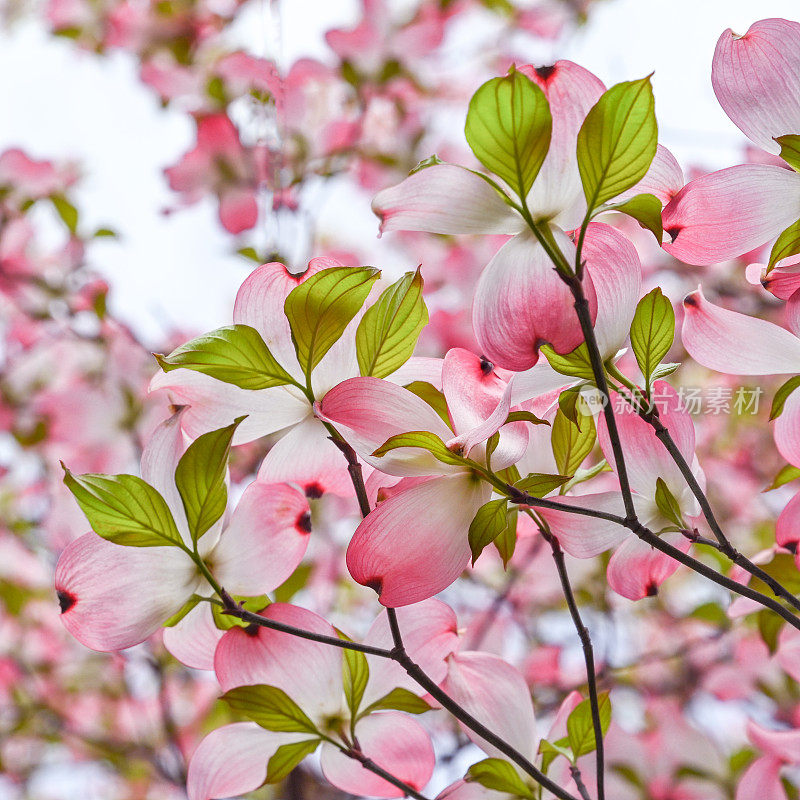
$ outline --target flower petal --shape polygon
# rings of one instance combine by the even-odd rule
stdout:
[[[676,258],[688,264],[708,265],[734,258],[764,244],[797,220],[800,203],[800,176],[792,170],[772,165],[746,164],[728,168],[702,176],[688,183],[663,210],[663,228],[672,241],[663,245],[664,249]]]
[[[526,371],[538,362],[540,345],[549,342],[558,353],[568,353],[584,340],[575,314],[573,297],[565,283],[560,279],[548,256],[530,232],[526,232],[511,239],[501,248],[483,271],[476,287],[473,308],[473,327],[484,354],[497,365],[515,371]],[[568,259],[574,259],[575,247],[563,233],[553,230],[555,239]],[[596,314],[596,298],[593,289],[588,291],[593,319]]]
[[[684,177],[683,172],[675,156],[666,148],[658,144],[655,156],[645,176],[629,190],[614,198],[613,203],[619,203],[645,193],[654,194],[661,202],[665,206],[684,186]]]
[[[764,753],[778,758],[787,763],[794,764],[800,764],[800,729],[784,730],[767,729],[749,720],[747,727],[748,738]]]
[[[201,602],[179,622],[175,625],[164,629],[163,634],[164,645],[171,654],[185,665],[195,669],[214,670],[214,654],[219,641],[225,632],[215,626],[210,604]]]
[[[702,365],[720,372],[739,375],[793,374],[800,373],[800,339],[788,331],[770,322],[725,309],[708,301],[699,288],[684,299],[685,314],[682,329],[682,338],[684,346],[691,356]]]
[[[785,401],[783,412],[775,421],[773,433],[775,443],[778,450],[789,463],[800,467],[800,391],[795,390]]]
[[[656,594],[660,585],[680,567],[677,561],[634,536],[629,536],[612,555],[607,570],[608,583],[615,592],[631,600],[637,600]],[[662,538],[683,552],[687,552],[691,545],[690,540],[678,533],[666,533]]]
[[[381,503],[362,521],[351,540],[347,553],[347,566],[355,581],[378,591],[382,604],[392,607],[407,605],[431,597],[454,582],[469,563],[468,528],[479,507],[489,499],[492,488],[464,473],[434,478],[394,495]]]
[[[254,596],[271,591],[282,584],[296,570],[307,548],[310,530],[310,511],[308,502],[302,494],[287,484],[271,484],[258,480],[247,487],[211,555],[215,577],[229,593],[236,595]]]
[[[392,436],[412,431],[431,431],[447,442],[453,434],[430,405],[413,393],[388,381],[370,377],[360,377],[344,381],[327,393],[317,407],[317,413],[320,418],[332,423],[365,461],[385,473],[406,476],[439,474],[454,470],[420,448],[397,448],[381,458],[370,455]]]
[[[758,146],[770,153],[780,153],[780,147],[772,137],[800,133],[800,23],[783,19],[766,19],[755,22],[743,36],[738,36],[729,28],[721,36],[717,43],[712,64],[712,84],[719,103],[732,121]]]
[[[430,779],[435,763],[434,751],[428,733],[414,718],[400,712],[388,711],[371,714],[357,723],[356,734],[361,752],[375,763],[416,790],[421,791]],[[331,744],[324,743],[321,752],[321,769],[327,780],[343,791],[354,795],[387,798],[405,797],[403,791],[366,769],[357,761],[347,756]]]
[[[768,756],[758,758],[750,764],[739,780],[736,789],[735,800],[752,800],[756,798],[760,800],[787,800],[780,778],[781,763],[778,759]]]
[[[221,686],[226,691],[237,686],[264,684],[282,689],[313,720],[318,722],[341,712],[342,653],[338,648],[301,638],[296,635],[262,627],[252,626],[248,628],[234,627],[222,637],[215,654],[215,671]],[[335,637],[336,633],[332,626],[316,614],[296,606],[275,602],[261,612],[262,616],[289,625],[316,633]]]
[[[197,584],[196,570],[188,556],[179,549],[171,547],[131,547],[114,544],[92,532],[84,535],[69,544],[60,557],[56,568],[55,584],[62,610],[61,620],[72,635],[88,647],[102,651],[120,650],[142,642],[154,632],[189,599]]]
[[[281,745],[308,740],[310,735],[302,733],[279,733],[268,731],[251,722],[237,722],[214,730],[203,739],[191,757],[188,771],[187,790],[189,800],[210,800],[241,795],[257,789],[266,779],[268,761]]]
[[[447,677],[441,687],[472,715],[520,752],[523,756],[533,759],[538,746],[535,717],[530,691],[521,673],[505,660],[493,654],[482,652],[460,652],[450,657]],[[491,757],[504,757],[501,752],[470,730],[465,729],[466,734]]]
[[[515,234],[524,228],[524,221],[483,178],[469,170],[455,165],[441,164],[422,169],[408,177],[399,184],[379,192],[372,201],[372,210],[381,219],[381,232],[396,230],[422,231],[447,234],[475,233],[492,234]]]

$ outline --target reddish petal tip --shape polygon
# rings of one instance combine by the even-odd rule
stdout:
[[[70,593],[62,590],[57,590],[57,595],[60,608],[60,613],[64,614],[70,610],[77,602],[77,598]]]

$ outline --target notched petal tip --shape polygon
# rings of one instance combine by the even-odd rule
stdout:
[[[57,592],[57,596],[60,608],[60,612],[62,615],[68,612],[77,602],[77,598],[69,592],[59,589]]]
[[[311,517],[310,512],[306,511],[299,516],[295,524],[296,529],[301,533],[310,534],[312,531]]]

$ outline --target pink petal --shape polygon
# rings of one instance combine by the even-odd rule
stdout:
[[[198,582],[195,566],[184,552],[172,547],[130,547],[113,544],[91,532],[70,543],[60,556],[56,569],[55,584],[62,610],[61,620],[72,635],[88,647],[102,651],[120,650],[142,642],[153,633],[189,599]]]
[[[532,234],[524,233],[513,238],[501,248],[483,271],[476,287],[473,308],[473,329],[486,357],[499,366],[516,371],[524,371],[535,365],[539,357],[539,346],[549,342],[558,353],[568,353],[583,341],[570,291],[557,274],[549,258]],[[564,234],[554,230],[555,239],[568,259],[574,259],[575,248]],[[591,289],[592,316],[596,316],[596,300]]]
[[[365,461],[383,472],[406,476],[438,474],[455,470],[420,448],[397,448],[381,458],[370,455],[392,436],[411,431],[431,431],[447,442],[453,434],[431,406],[411,392],[388,381],[370,377],[360,377],[344,381],[327,393],[317,407],[318,416],[334,425]]]
[[[224,191],[220,196],[219,215],[222,225],[229,233],[238,234],[256,226],[258,219],[258,208],[254,187],[232,187]]]
[[[215,659],[215,670],[222,689],[226,691],[237,686],[263,684],[280,688],[295,701],[312,720],[322,722],[325,718],[341,713],[342,693],[342,654],[338,648],[304,639],[291,634],[262,627],[251,626],[247,628],[234,627],[223,636],[217,648]],[[336,633],[330,624],[314,613],[293,605],[273,603],[260,613],[273,620],[312,632],[335,637]]]
[[[436,800],[510,800],[508,794],[488,789],[477,783],[460,780],[447,787],[437,796]]]
[[[709,302],[698,288],[684,299],[685,312],[682,330],[682,338],[684,346],[692,357],[701,364],[711,369],[725,373],[742,375],[793,374],[800,372],[800,339],[788,331],[770,322],[728,310]]]
[[[797,546],[800,541],[800,493],[798,493],[788,502],[781,512],[777,520],[775,538],[777,544],[783,547]]]
[[[487,728],[504,739],[524,756],[532,759],[538,746],[535,717],[530,691],[521,673],[513,666],[498,656],[482,652],[460,652],[450,657],[448,675],[441,687],[474,717],[481,721]],[[504,758],[503,754],[470,730],[465,729],[466,734],[491,757]]]
[[[645,498],[655,498],[657,478],[662,478],[676,497],[680,497],[685,487],[685,480],[663,444],[657,439],[653,427],[643,420],[627,406],[614,412],[631,488]],[[686,461],[691,465],[695,459],[694,446],[695,439],[693,422],[688,412],[682,408],[682,401],[673,387],[663,381],[655,381],[653,388],[653,398],[658,410],[662,424],[667,428]],[[600,415],[597,422],[598,439],[604,455],[611,466],[615,468],[615,461],[604,416]]]
[[[800,466],[800,391],[795,390],[786,400],[783,411],[779,417],[775,420],[773,433],[776,446],[781,455],[790,463],[796,466]]]
[[[552,532],[566,552],[578,558],[588,558],[593,557],[619,544],[628,534],[625,528],[618,524],[593,517],[580,515],[562,511],[538,508],[536,510],[547,522]],[[579,496],[558,497],[558,502],[566,505],[603,511],[624,517],[624,512],[621,495],[618,490]]]
[[[591,223],[587,230],[582,255],[587,264],[597,298],[597,312],[594,329],[601,353],[605,359],[613,357],[626,341],[641,292],[642,270],[637,251],[630,240],[611,226],[599,223]]]
[[[614,203],[619,203],[641,194],[649,193],[655,196],[665,205],[683,188],[684,184],[683,172],[676,158],[668,149],[659,144],[654,158],[648,171],[639,183],[613,200]]]
[[[776,800],[786,800],[786,794],[782,786],[780,778],[781,762],[775,758],[767,757],[761,757],[753,761],[741,777],[736,788],[736,800]]]
[[[770,755],[790,764],[800,764],[800,729],[784,730],[778,730],[768,729],[758,725],[750,720],[747,725],[747,733],[750,740],[766,755]]]
[[[712,84],[718,100],[729,117],[756,145],[771,153],[779,153],[780,147],[772,138],[800,132],[800,23],[783,19],[767,19],[755,22],[743,36],[737,36],[730,28],[722,34],[716,46],[712,67]]]
[[[780,299],[788,300],[790,296],[800,288],[800,258],[792,257],[782,261],[766,276],[758,280],[767,290]],[[754,265],[761,266],[766,270],[766,265]]]
[[[416,381],[430,382],[435,388],[441,390],[442,380],[443,359],[439,358],[419,357],[411,357],[403,366],[387,377],[388,380],[399,385],[404,386]]]
[[[734,258],[762,245],[796,221],[800,198],[800,176],[792,170],[770,165],[746,164],[728,168],[697,178],[686,185],[665,208],[663,214],[664,229],[673,242],[662,245],[666,251],[686,264],[708,265]]]
[[[631,600],[637,600],[656,594],[659,586],[680,566],[678,562],[634,536],[629,536],[613,554],[608,564],[607,575],[609,584],[615,592]],[[687,538],[676,532],[666,534],[661,538],[686,553],[692,544]]]
[[[455,613],[447,604],[432,598],[416,604],[399,608],[396,613],[405,648],[409,655],[435,683],[441,683],[447,672],[446,658],[457,649],[459,640]],[[370,670],[370,678],[362,700],[362,707],[366,707],[386,695],[394,688],[401,687],[418,694],[422,693],[419,685],[410,678],[402,667],[394,661],[373,656],[367,656]],[[364,639],[370,645],[391,649],[394,645],[386,612],[381,611]]]
[[[455,581],[469,562],[468,528],[479,507],[489,500],[491,487],[463,474],[433,478],[393,496],[379,504],[358,527],[348,547],[347,566],[355,581],[378,591],[381,604],[392,607],[407,605],[431,597]]]
[[[399,184],[379,192],[372,201],[372,209],[381,220],[381,231],[406,230],[450,234],[470,233],[499,234],[515,234],[524,228],[525,224],[519,215],[505,203],[495,189],[473,172],[455,165],[443,164],[425,168],[411,175]]]
[[[781,668],[795,681],[800,681],[800,632],[791,626],[785,625],[779,635],[776,659]]]
[[[204,433],[229,425],[236,418],[243,415],[248,416],[238,427],[233,440],[233,444],[243,444],[300,422],[311,413],[308,401],[297,388],[277,387],[260,390],[246,390],[189,369],[177,369],[166,373],[157,373],[151,381],[150,391],[165,390],[172,403],[178,406],[189,406],[182,415],[181,422],[184,431],[193,439]]]
[[[794,292],[787,301],[785,308],[785,316],[786,324],[790,331],[796,336],[800,336],[800,290]]]
[[[311,527],[309,506],[305,496],[287,484],[270,484],[258,480],[247,487],[211,555],[214,575],[227,591],[235,595],[254,596],[271,591],[282,584],[294,571],[299,564],[307,548]]]
[[[575,156],[578,132],[588,112],[605,90],[603,83],[589,71],[571,61],[559,60],[552,66],[537,69],[531,66],[523,66],[519,70],[540,85],[548,100],[553,120],[551,143],[547,157],[528,197],[528,204],[535,218],[551,219],[556,224],[567,231],[578,226],[585,212],[585,202]]]
[[[266,779],[268,762],[281,745],[308,740],[311,736],[301,733],[279,733],[268,731],[251,722],[237,722],[214,730],[203,739],[191,757],[188,771],[187,790],[189,800],[212,800],[241,795],[257,789]]]
[[[163,642],[168,651],[185,665],[195,669],[214,670],[214,656],[217,645],[225,632],[216,627],[211,610],[211,606],[206,602],[201,602],[185,617],[173,627],[165,628],[163,632]]]
[[[378,765],[416,790],[421,791],[430,779],[435,763],[434,751],[428,733],[414,718],[400,712],[390,711],[375,713],[359,721],[356,728],[356,736],[362,753]],[[330,744],[324,742],[321,752],[321,768],[326,779],[344,792],[360,796],[366,795],[382,798],[396,798],[405,796],[403,791],[366,769],[357,761],[352,759]]]
[[[353,496],[353,487],[342,452],[330,441],[328,433],[318,419],[309,417],[291,429],[271,447],[259,469],[258,480],[270,483],[287,482],[298,484],[309,496],[317,496],[328,491],[341,496]]]

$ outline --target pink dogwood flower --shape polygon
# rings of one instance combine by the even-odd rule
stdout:
[[[57,563],[55,581],[65,627],[81,642],[94,650],[109,651],[123,649],[144,641],[195,594],[210,596],[211,588],[187,554],[178,548],[120,546],[89,532],[68,545]],[[308,502],[300,492],[288,485],[255,481],[246,488],[234,512],[216,522],[200,540],[200,553],[217,580],[233,595],[257,596],[280,585],[292,574],[307,549],[310,527]],[[165,499],[185,544],[192,545],[187,521],[174,478],[175,468],[187,445],[177,414],[160,426],[147,445],[142,455],[142,475]]]
[[[664,249],[687,264],[708,265],[734,258],[759,246],[776,236],[800,217],[800,174],[788,167],[769,164],[745,164],[722,169],[691,181],[664,209],[663,225],[673,242],[664,244]],[[730,28],[722,34],[717,44],[712,65],[712,82],[716,96],[726,114],[754,144],[771,154],[779,154],[781,147],[773,138],[800,133],[800,23],[783,19],[766,19],[754,23],[744,35],[738,37]]]
[[[450,164],[438,164],[415,172],[398,185],[379,192],[373,200],[373,210],[381,218],[381,231],[413,230],[450,234],[506,234],[512,236],[485,268],[477,284],[473,309],[473,324],[478,341],[487,357],[500,366],[517,371],[528,370],[538,362],[540,344],[549,343],[557,353],[569,353],[583,341],[569,289],[557,275],[547,254],[527,227],[527,223],[487,182],[470,170]],[[526,201],[535,221],[548,226],[567,260],[574,261],[575,247],[564,232],[579,227],[587,211],[575,154],[578,133],[585,116],[604,91],[603,83],[586,69],[564,60],[544,69],[525,66],[518,69],[541,87],[549,101],[553,122],[550,149]],[[617,198],[618,202],[643,192],[653,193],[665,204],[683,185],[683,176],[672,154],[660,146],[650,170],[638,184]],[[590,269],[585,285],[593,319],[598,310]],[[587,245],[591,248],[595,227],[587,236]]]
[[[784,730],[769,730],[749,720],[747,727],[747,735],[751,742],[758,747],[762,754],[752,762],[740,779],[736,792],[736,800],[749,800],[756,797],[766,800],[785,800],[786,796],[781,780],[781,772],[786,765],[797,766],[800,762],[800,729]]]
[[[333,424],[366,462],[382,472],[404,478],[389,498],[381,502],[360,524],[348,547],[347,565],[354,580],[377,590],[382,604],[393,607],[410,604],[434,595],[455,581],[469,562],[468,528],[478,509],[491,498],[491,486],[480,479],[469,466],[442,463],[424,449],[403,446],[377,457],[373,453],[392,436],[413,431],[431,432],[449,447],[479,462],[485,460],[485,441],[503,425],[511,408],[511,385],[505,372],[496,370],[492,363],[462,349],[448,351],[442,369],[442,385],[449,412],[449,426],[422,398],[390,382],[367,377],[348,379],[328,392],[318,406],[318,415]],[[492,457],[493,469],[502,469],[514,463],[521,455],[527,442],[525,423],[512,423],[501,431],[500,442]]]
[[[422,691],[395,661],[367,655],[369,678],[358,709],[369,712],[353,721],[342,689],[343,657],[341,649],[261,627],[254,629],[233,628],[220,640],[215,659],[216,676],[225,692],[239,686],[262,685],[277,687],[290,697],[329,740],[321,742],[320,761],[324,776],[342,791],[385,798],[402,797],[402,791],[367,770],[339,749],[353,747],[412,787],[421,790],[429,780],[434,767],[434,754],[427,731],[412,717],[394,710],[369,711],[370,707],[398,687],[419,695]],[[250,792],[265,782],[268,761],[281,745],[320,739],[312,733],[290,733],[269,731],[250,721],[217,728],[202,741],[190,761],[187,787],[190,800],[207,800]],[[410,609],[402,609],[397,613],[407,652],[437,684],[442,681],[447,671],[445,659],[457,646],[456,621],[452,609],[437,600],[429,600]],[[270,619],[328,636],[337,636],[333,627],[314,613],[293,605],[274,603],[261,613]],[[392,648],[392,637],[385,611],[379,614],[363,641],[377,647]]]

